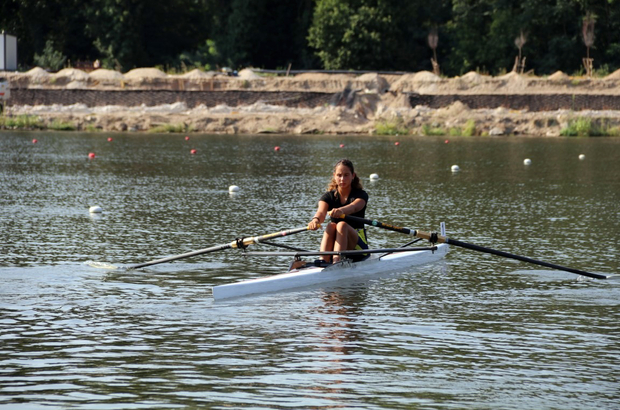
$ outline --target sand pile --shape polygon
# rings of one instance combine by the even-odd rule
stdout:
[[[119,80],[123,80],[125,76],[119,72],[113,70],[105,69],[101,68],[93,71],[89,74],[91,78],[101,81],[110,80],[110,81]]]
[[[35,67],[23,74],[25,76],[32,78],[48,78],[52,75],[45,70],[39,67]]]
[[[620,68],[609,75],[605,77],[605,80],[620,80]]]
[[[201,79],[208,79],[212,78],[217,74],[213,71],[205,72],[199,69],[195,69],[181,75],[180,76],[181,78],[192,79],[200,80]]]
[[[565,82],[570,80],[570,77],[561,71],[556,71],[556,72],[548,77],[548,80],[556,82]]]
[[[167,74],[160,70],[155,68],[137,68],[130,71],[125,74],[125,78],[130,79],[153,79],[166,78]]]
[[[63,79],[69,82],[75,81],[79,81],[86,82],[90,79],[89,74],[81,70],[72,68],[66,68],[57,72],[54,76],[57,79]]]

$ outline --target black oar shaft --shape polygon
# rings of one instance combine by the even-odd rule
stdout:
[[[377,221],[347,215],[343,220],[361,223],[403,233],[412,235],[424,239],[431,240],[436,243],[445,243],[456,246],[462,247],[468,249],[500,256],[554,269],[561,270],[597,279],[607,279],[608,276],[589,272],[559,265],[537,260],[527,257],[513,254],[460,241],[452,239],[439,235],[427,232],[412,230],[407,228],[397,227]]]
[[[232,248],[235,242],[231,242],[233,243],[223,245],[215,246],[208,248],[168,257],[129,266],[128,269],[135,269],[153,265],[158,264],[169,262],[176,260],[195,256],[207,253],[214,252],[226,249]]]
[[[607,279],[607,275],[598,274],[559,265],[547,262],[537,260],[527,257],[513,254],[468,243],[463,242],[445,237],[445,243],[477,251],[496,255],[521,261],[558,270],[561,270],[597,279]]]
[[[227,244],[218,245],[211,247],[182,254],[159,259],[148,262],[138,264],[127,267],[127,269],[135,269],[162,263],[170,262],[176,260],[195,256],[227,249],[242,247],[244,248],[250,245],[262,242],[263,241],[286,236],[309,230],[306,227],[277,232],[260,236],[243,238],[238,241],[233,241]]]

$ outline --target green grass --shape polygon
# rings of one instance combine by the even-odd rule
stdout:
[[[17,129],[41,129],[45,128],[41,121],[37,116],[27,115],[19,115],[21,116],[12,117],[0,116],[0,128]]]
[[[77,129],[76,126],[68,122],[64,122],[59,120],[55,120],[46,127],[50,129],[58,131],[74,131]]]
[[[434,127],[430,125],[426,124],[422,126],[422,131],[423,135],[428,136],[442,136],[446,135],[446,131],[443,128],[439,127]]]
[[[193,127],[187,125],[183,123],[175,123],[177,124],[171,123],[173,124],[162,124],[149,129],[149,132],[154,133],[184,133],[193,131]]]
[[[411,131],[406,127],[402,118],[398,118],[391,120],[381,120],[375,124],[376,135],[408,135]]]
[[[463,127],[454,127],[450,128],[449,133],[450,136],[463,136],[470,137],[476,135],[476,125],[474,120],[470,119],[466,123]],[[437,135],[442,135],[440,134],[434,134]]]
[[[609,125],[607,121],[601,120],[601,124],[592,121],[592,119],[583,117],[579,117],[569,121],[567,126],[560,131],[560,135],[570,137],[604,136],[620,136],[620,127],[617,126],[613,127]]]

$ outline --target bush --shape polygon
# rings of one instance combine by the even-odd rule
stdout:
[[[386,120],[384,119],[376,123],[375,128],[377,135],[405,135],[409,134],[409,129],[406,127],[402,118],[398,118],[391,120]]]
[[[443,136],[447,133],[446,132],[445,130],[439,127],[434,127],[430,125],[427,124],[423,125],[422,130],[423,135],[428,136]]]
[[[591,136],[620,136],[620,127],[611,127],[606,120],[602,120],[602,124],[598,124],[589,118],[580,117],[569,121],[567,126],[560,131],[560,135],[565,136],[572,137],[576,136],[580,137]]]
[[[54,49],[54,44],[52,40],[47,40],[42,55],[36,54],[34,56],[34,63],[42,68],[48,69],[52,71],[56,71],[60,70],[63,66],[67,58],[61,52]]]

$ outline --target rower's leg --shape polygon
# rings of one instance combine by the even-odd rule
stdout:
[[[337,235],[336,228],[336,224],[332,223],[328,223],[324,232],[321,244],[320,251],[331,251],[334,249],[334,245]],[[332,259],[330,255],[321,255],[319,259],[323,260],[330,263]]]
[[[353,250],[358,239],[358,232],[345,222],[338,222],[336,229],[336,237],[333,249],[334,251]],[[334,263],[340,261],[340,257],[336,254],[333,258]]]

